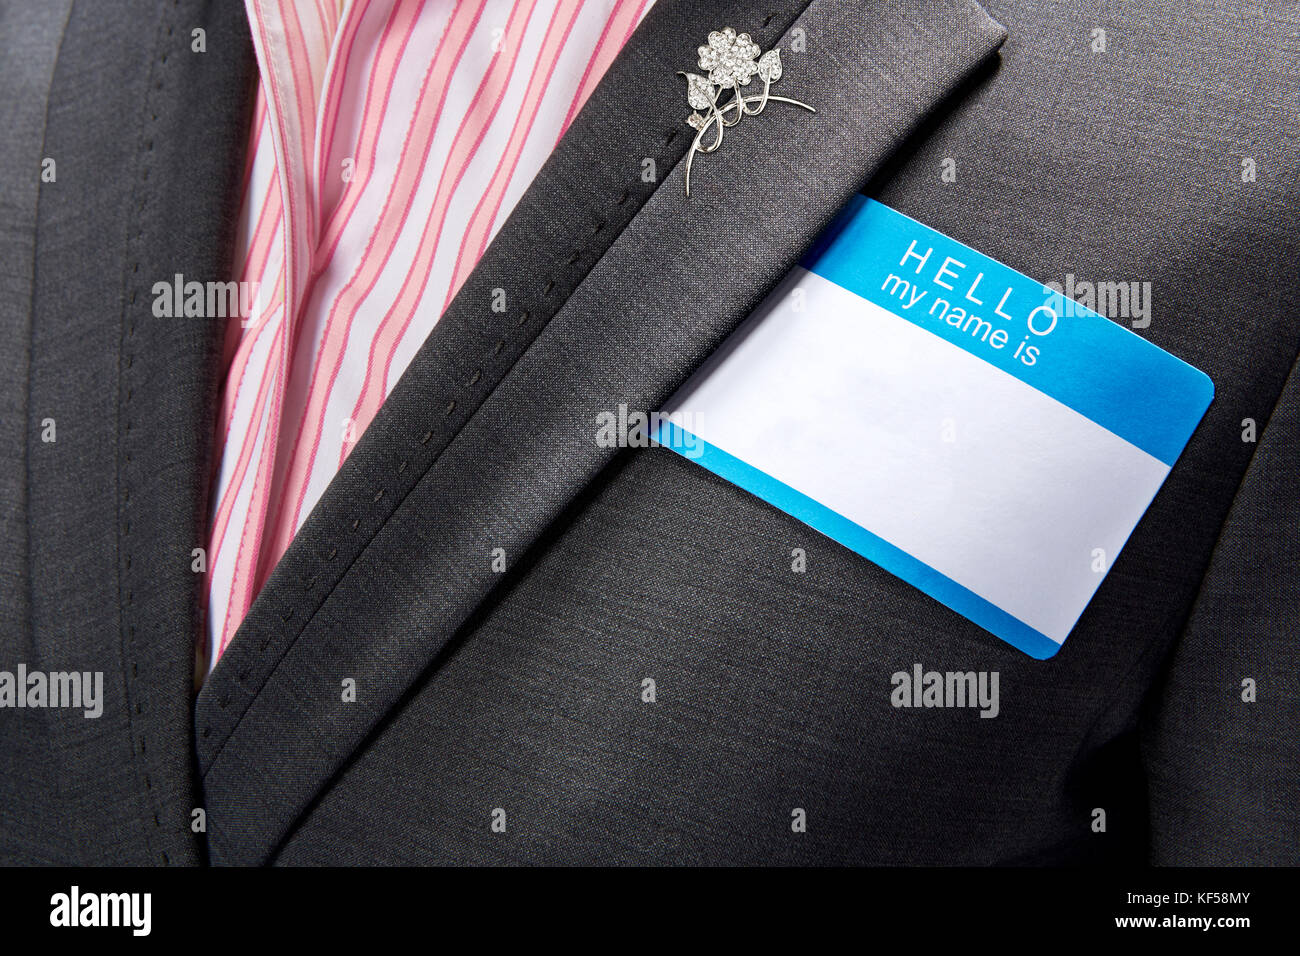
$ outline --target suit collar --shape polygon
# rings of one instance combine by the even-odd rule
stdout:
[[[196,731],[216,861],[248,864],[267,860],[300,813],[451,642],[503,578],[492,570],[492,548],[517,563],[616,454],[594,442],[596,415],[621,405],[654,410],[781,278],[841,208],[916,128],[996,51],[1005,32],[970,0],[851,5],[822,0],[773,15],[761,29],[738,4],[675,4],[660,0],[614,64],[375,419],[276,569],[199,698]],[[690,199],[684,197],[682,156],[692,137],[679,69],[693,69],[695,46],[725,24],[748,30],[765,50],[781,38],[786,75],[778,92],[814,104],[819,113],[774,108],[729,130],[724,148],[695,162]],[[504,316],[491,310],[494,289],[504,289],[510,308]],[[343,681],[355,681],[356,702],[344,702]],[[654,160],[655,183],[642,182],[646,159]]]

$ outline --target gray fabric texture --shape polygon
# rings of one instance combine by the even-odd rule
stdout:
[[[34,658],[28,585],[27,476],[27,434],[48,416],[39,413],[29,418],[27,400],[37,201],[42,170],[45,109],[59,42],[71,7],[71,0],[49,4],[0,3],[0,128],[7,132],[0,139],[0,364],[0,543],[0,638],[6,651],[21,661]],[[16,713],[5,722],[0,750],[0,780],[26,774],[44,786],[43,767],[33,763],[34,750],[10,742],[41,735],[39,712]],[[21,854],[37,857],[46,850],[34,818],[41,809],[3,800],[0,804],[0,832],[8,844],[22,847]]]
[[[1300,595],[1300,367],[1293,367],[1282,397],[1271,416],[1224,527],[1190,621],[1176,647],[1166,678],[1151,696],[1153,712],[1144,727],[1142,742],[1149,772],[1152,858],[1158,863],[1226,866],[1246,862],[1295,866],[1300,836],[1297,830],[1297,784],[1300,779],[1300,695],[1295,684],[1300,662],[1294,633]]]
[[[442,373],[460,367],[460,385],[474,379],[474,364],[523,313],[495,317],[498,328],[464,352],[442,352],[435,332],[301,531],[199,696],[196,730],[209,817],[224,822],[209,835],[214,860],[258,863],[296,813],[413,682],[499,580],[487,559],[494,546],[521,556],[615,454],[594,441],[595,414],[623,402],[638,408],[656,407],[757,303],[904,137],[993,52],[1005,33],[972,3],[941,0],[912,8],[860,9],[827,2],[811,3],[794,25],[811,37],[860,36],[788,64],[788,94],[826,105],[816,117],[794,110],[764,114],[764,130],[742,125],[685,199],[682,163],[661,175],[660,186],[451,441],[432,456],[424,439],[457,398],[443,390]],[[719,24],[719,12],[697,3],[656,8],[639,30],[660,68],[635,70],[632,84],[604,78],[612,103],[588,103],[595,113],[625,108],[621,90],[660,83],[648,116],[683,129],[681,80],[671,86],[671,63],[691,60],[697,39]],[[616,205],[623,193],[588,190],[584,163],[543,214],[582,236],[593,217],[580,201]],[[576,148],[631,180],[639,177],[642,156],[611,153],[609,142],[584,136]],[[497,241],[533,249],[533,220],[513,217]],[[794,214],[774,215],[799,179],[816,184]],[[489,316],[490,298],[462,289],[462,306]],[[682,41],[665,48],[659,22],[680,19]],[[344,702],[338,688],[345,678],[363,688],[355,703]],[[377,618],[370,597],[385,593],[385,612]],[[504,260],[506,267],[536,252],[519,250]],[[640,44],[621,65],[639,67]],[[750,192],[742,203],[732,193],[740,181]]]
[[[196,281],[227,278],[234,224],[233,195],[240,175],[253,78],[251,44],[240,4],[192,1],[74,2],[57,50],[43,127],[26,149],[57,160],[57,181],[40,183],[35,228],[24,429],[26,541],[6,539],[5,551],[25,556],[27,580],[5,583],[4,607],[21,595],[30,601],[30,628],[0,633],[0,669],[103,672],[103,715],[91,720],[70,709],[0,710],[0,820],[0,859],[57,863],[198,863],[204,848],[189,826],[198,802],[190,734],[199,576],[191,570],[192,549],[203,544],[220,328],[207,320],[154,318],[152,285],[179,273]],[[57,442],[41,441],[43,418],[56,420]],[[206,30],[206,53],[190,50],[194,29]],[[30,182],[40,173],[30,159],[23,167]],[[42,57],[53,52],[46,33]]]
[[[100,163],[98,189],[72,176],[70,194],[40,189],[31,338],[27,404],[25,517],[6,526],[5,602],[27,587],[31,609],[5,618],[0,668],[26,653],[49,666],[102,666],[118,683],[102,720],[0,712],[0,859],[11,862],[269,863],[1300,863],[1294,724],[1296,376],[1295,82],[1300,15],[1290,8],[1156,0],[1088,6],[1065,0],[798,2],[758,13],[741,4],[657,1],[313,511],[190,710],[183,686],[198,618],[188,556],[202,525],[214,388],[214,338],[130,309],[136,259],[161,274],[222,269],[248,93],[237,19],[213,21],[230,61],[168,63],[188,80],[147,93],[172,6],[134,5],[135,27],[106,28],[84,2],[75,7],[51,87],[48,144]],[[615,408],[654,409],[786,273],[849,196],[860,190],[1036,278],[1150,281],[1154,308],[1142,335],[1211,375],[1216,401],[1060,655],[1036,662],[863,559],[666,449],[606,450],[595,443],[595,415]],[[817,105],[818,114],[774,110],[728,131],[726,147],[698,162],[686,200],[681,159],[689,139],[680,77],[707,31],[729,24],[784,47],[782,93]],[[891,674],[919,663],[928,669],[999,671],[1000,715],[890,707]],[[49,406],[70,422],[66,458],[41,458],[31,420]],[[209,815],[206,842],[191,837],[186,808],[201,800]],[[172,124],[163,138],[134,135],[154,115]],[[22,208],[24,185],[6,182],[5,208]],[[1258,701],[1241,701],[1241,678],[1258,679]],[[1259,442],[1240,440],[1245,417],[1260,423]],[[506,289],[509,312],[491,311],[493,289]],[[656,159],[657,181],[642,182],[643,159]]]

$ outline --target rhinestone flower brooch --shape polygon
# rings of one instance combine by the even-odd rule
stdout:
[[[760,114],[770,101],[786,103],[816,113],[814,108],[799,101],[770,94],[771,85],[783,75],[778,47],[763,53],[747,33],[738,34],[729,27],[709,34],[707,44],[698,47],[698,65],[708,76],[678,71],[687,81],[687,101],[694,111],[686,122],[697,131],[686,159],[685,181],[686,195],[689,196],[692,159],[696,153],[710,153],[721,147],[725,129],[735,125],[745,116]],[[762,93],[745,95],[743,91],[756,74],[763,83]],[[724,89],[734,93],[726,102],[718,103]]]

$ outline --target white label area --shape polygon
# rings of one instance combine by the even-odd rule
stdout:
[[[701,464],[717,449],[876,536],[1058,644],[1063,642],[1166,476],[1170,467],[1041,391],[935,334],[805,269],[798,267],[663,409],[710,446]],[[912,581],[946,604],[965,610],[941,585]],[[802,518],[799,505],[775,499],[772,503]]]

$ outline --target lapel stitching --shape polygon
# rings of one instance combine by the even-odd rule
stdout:
[[[745,153],[719,158],[716,179],[698,184],[701,196],[682,199],[681,167],[676,163],[648,195],[600,169],[581,175],[593,158],[577,147],[555,153],[530,189],[493,245],[507,251],[494,259],[490,248],[286,553],[200,697],[198,750],[213,825],[209,837],[215,862],[265,863],[304,811],[460,629],[467,615],[501,580],[475,561],[475,543],[493,539],[520,557],[613,452],[593,447],[584,414],[616,396],[647,403],[672,391],[677,373],[706,357],[912,130],[984,63],[1006,35],[972,0],[916,0],[904,10],[889,4],[866,10],[819,0],[798,23],[826,41],[815,57],[820,65],[797,84],[841,116],[834,142],[806,136],[782,114],[772,121],[798,148],[787,154],[765,153],[749,179],[753,191],[738,205],[726,186],[750,167]],[[575,233],[554,234],[545,216],[573,221],[562,190],[583,180],[596,184],[582,195],[617,195],[616,209],[638,198],[638,208],[592,265],[567,275],[535,269],[533,250],[569,241]],[[601,85],[625,91],[648,75],[669,77],[698,40],[700,23],[660,23],[685,35],[655,57],[624,51]],[[494,283],[518,288],[520,274],[538,286],[510,321],[532,329],[516,342],[474,325]],[[614,162],[632,155],[647,117],[661,117],[667,88],[649,84],[622,140],[632,140]],[[724,269],[756,261],[759,265],[730,284],[681,269],[682,261],[716,261]],[[586,149],[606,149],[592,98],[573,127]],[[332,703],[340,674],[356,675],[368,696],[341,709]],[[488,334],[497,363],[476,362]],[[781,204],[803,200],[800,216],[779,216]],[[717,234],[698,231],[695,224],[714,216]],[[740,130],[741,146],[752,145],[752,131]],[[831,43],[847,33],[866,42]],[[772,32],[784,37],[795,16]],[[580,244],[566,266],[581,262]]]
[[[655,165],[666,174],[647,185],[638,178],[602,197],[593,197],[587,212],[590,230],[565,258],[556,260],[523,303],[507,313],[505,326],[471,370],[463,369],[459,379],[434,406],[435,416],[406,432],[405,454],[392,453],[386,474],[367,475],[369,491],[353,495],[350,510],[325,544],[309,557],[291,545],[249,613],[249,620],[271,597],[273,579],[288,576],[294,595],[315,594],[306,608],[297,601],[282,601],[273,614],[280,625],[293,627],[290,640],[266,628],[256,643],[256,660],[250,661],[235,649],[253,635],[243,625],[209,678],[203,692],[214,695],[219,711],[228,711],[238,689],[246,705],[224,729],[217,746],[206,755],[200,742],[201,772],[205,774],[220,755],[260,686],[309,625],[351,565],[439,459],[454,437],[536,339],[599,260],[613,239],[625,229],[684,156],[690,144],[676,123],[653,142]],[[759,30],[767,32],[775,21],[778,29],[761,34],[769,41],[782,34],[808,3],[800,0],[783,11],[765,16]],[[352,455],[374,448],[377,430],[373,428],[364,433]],[[455,299],[463,303],[480,294],[471,276]],[[210,719],[197,731],[201,742],[210,739],[216,729]],[[582,111],[566,138],[582,135]],[[435,329],[432,341],[452,316],[449,312]],[[228,660],[240,660],[232,682]],[[265,657],[274,642],[280,645],[274,659]],[[244,687],[251,677],[257,687]],[[606,86],[609,75],[597,86]]]

